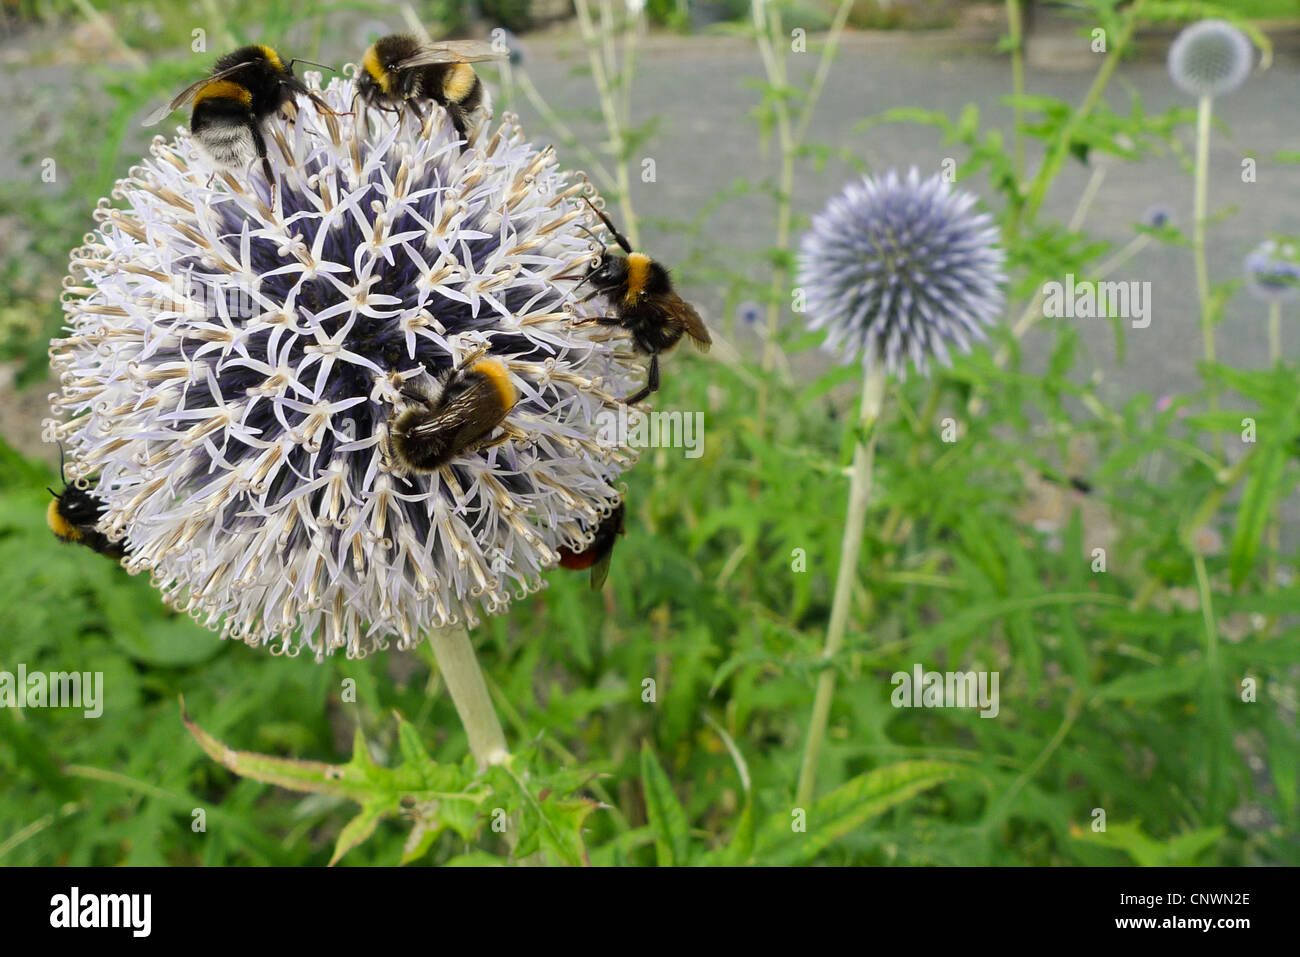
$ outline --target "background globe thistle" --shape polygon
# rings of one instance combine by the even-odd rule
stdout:
[[[861,353],[864,364],[882,359],[891,373],[902,375],[909,360],[924,374],[930,355],[948,365],[950,344],[966,352],[973,340],[985,338],[984,327],[992,323],[1002,308],[1005,253],[998,245],[998,234],[989,215],[973,211],[975,196],[954,190],[937,174],[922,182],[915,167],[902,179],[894,170],[879,178],[868,177],[850,184],[816,216],[800,247],[798,286],[804,290],[810,328],[828,330],[826,347],[851,357]]]
[[[1242,84],[1250,73],[1253,58],[1251,43],[1242,31],[1226,21],[1211,18],[1191,25],[1179,33],[1169,49],[1167,64],[1171,78],[1180,89],[1193,96],[1218,96],[1233,91]]]
[[[613,483],[635,457],[627,448],[599,442],[597,416],[643,374],[617,330],[575,322],[572,278],[600,248],[579,228],[589,214],[577,199],[586,181],[558,172],[552,151],[529,146],[512,116],[491,134],[481,129],[463,154],[442,111],[433,109],[423,132],[411,117],[371,110],[352,117],[323,115],[301,99],[294,119],[276,117],[265,125],[277,182],[275,212],[259,169],[213,180],[184,132],[171,144],[156,138],[151,153],[113,192],[124,208],[100,201],[97,230],[73,254],[63,302],[71,335],[52,344],[50,359],[63,384],[45,437],[65,445],[69,478],[86,478],[107,506],[100,528],[128,543],[127,569],[148,570],[170,603],[230,637],[294,653],[306,644],[320,657],[343,647],[350,656],[386,646],[390,635],[408,647],[432,629],[476,622],[540,587],[562,544],[581,549],[620,495]],[[506,364],[522,397],[505,422],[511,439],[495,448],[463,455],[437,474],[406,474],[391,456],[385,432],[403,385],[426,386],[480,345]],[[322,94],[333,110],[348,111],[354,84],[335,79]]]
[[[1291,246],[1281,246],[1273,240],[1267,240],[1261,244],[1245,258],[1244,266],[1249,288],[1256,297],[1266,302],[1283,302],[1293,300],[1300,291],[1300,263],[1297,259],[1296,249]]]

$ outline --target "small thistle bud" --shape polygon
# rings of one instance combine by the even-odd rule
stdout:
[[[1174,214],[1171,208],[1163,205],[1156,204],[1149,207],[1144,211],[1141,221],[1142,226],[1153,229],[1161,229],[1173,223]]]
[[[258,164],[241,176],[211,175],[186,132],[153,150],[97,209],[98,228],[73,254],[64,302],[69,334],[51,345],[52,366],[62,383],[45,436],[69,449],[69,479],[88,479],[106,507],[100,529],[126,544],[128,571],[148,573],[170,603],[227,636],[293,655],[308,646],[317,658],[341,649],[351,656],[421,642],[430,629],[473,624],[543,586],[542,572],[557,565],[561,546],[582,549],[621,497],[614,483],[636,457],[626,446],[602,441],[598,420],[645,375],[620,331],[577,321],[589,315],[573,295],[577,279],[599,249],[586,232],[585,182],[558,171],[552,150],[533,148],[510,115],[495,131],[478,131],[463,154],[442,110],[433,109],[422,130],[411,116],[360,108],[357,117],[325,114],[302,97],[265,127],[275,178],[275,206]],[[393,456],[390,425],[412,395],[436,395],[453,368],[475,353],[489,356],[511,406],[492,444],[472,445],[434,473],[410,472]],[[339,115],[351,109],[354,83],[307,74],[307,83]]]
[[[1179,33],[1169,49],[1167,65],[1172,80],[1184,92],[1197,97],[1205,96],[1216,97],[1233,91],[1245,81],[1252,67],[1253,53],[1250,41],[1240,29],[1223,20],[1209,19],[1190,25]]]
[[[806,291],[810,328],[828,330],[826,348],[849,360],[860,355],[865,365],[882,360],[890,372],[902,376],[909,361],[924,375],[930,357],[945,365],[950,362],[949,346],[968,351],[973,340],[980,340],[1002,310],[1005,254],[998,244],[998,233],[990,215],[973,211],[975,196],[953,189],[937,174],[922,182],[915,167],[902,179],[896,172],[851,183],[818,214],[801,244],[798,285]]]

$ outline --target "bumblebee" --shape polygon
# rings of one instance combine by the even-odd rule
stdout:
[[[659,354],[674,348],[685,333],[701,351],[707,351],[712,340],[698,312],[674,291],[667,269],[647,255],[633,250],[630,244],[614,226],[608,216],[587,199],[587,203],[600,219],[626,255],[616,256],[607,248],[578,284],[591,283],[594,291],[579,301],[584,302],[596,296],[605,296],[614,315],[582,321],[621,326],[631,333],[635,350],[650,357],[647,381],[642,389],[624,400],[627,405],[638,403],[660,388]]]
[[[414,472],[435,472],[463,453],[496,445],[508,438],[507,432],[491,440],[490,434],[500,426],[520,397],[505,365],[497,359],[483,358],[481,350],[442,376],[441,389],[435,395],[408,388],[401,394],[412,404],[391,419],[390,442],[393,453],[403,467]]]
[[[311,92],[293,73],[293,64],[306,60],[293,59],[286,64],[273,48],[263,45],[249,45],[221,56],[214,65],[212,73],[187,88],[145,120],[144,126],[155,125],[171,112],[192,101],[190,128],[194,142],[215,168],[242,172],[254,158],[259,159],[274,201],[274,180],[261,125],[297,95],[306,97],[322,112],[335,113],[320,98]]]
[[[599,591],[607,578],[611,563],[613,550],[617,540],[624,532],[625,507],[621,502],[598,526],[592,543],[581,552],[575,552],[564,546],[559,547],[560,567],[571,570],[590,569],[590,583],[592,591]]]
[[[66,481],[63,489],[60,493],[48,488],[54,497],[47,509],[47,524],[56,537],[65,542],[83,545],[100,554],[118,560],[125,556],[125,550],[120,542],[113,542],[95,528],[105,509],[104,503],[90,492]]]
[[[454,41],[427,43],[412,35],[394,34],[379,39],[366,50],[358,74],[358,94],[370,105],[395,112],[404,107],[410,107],[422,124],[424,117],[422,101],[430,100],[443,107],[459,137],[468,142],[470,117],[477,108],[485,106],[486,92],[471,63],[508,57],[508,51],[497,51],[489,44],[478,41]]]

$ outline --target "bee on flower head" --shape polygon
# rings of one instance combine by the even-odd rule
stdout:
[[[518,401],[519,394],[504,363],[484,355],[486,349],[479,349],[455,367],[443,374],[437,391],[427,392],[409,386],[401,393],[410,405],[390,419],[390,443],[394,456],[403,467],[413,472],[434,472],[466,453],[491,447],[506,440],[508,433],[492,436]]]
[[[47,508],[46,516],[47,524],[55,536],[63,542],[83,545],[100,554],[115,559],[121,559],[125,554],[125,547],[119,542],[114,542],[97,529],[97,524],[105,509],[105,504],[92,493],[65,479],[62,491],[48,490],[53,497]],[[63,472],[62,451],[60,447],[60,471]]]
[[[506,58],[510,52],[479,41],[426,42],[412,35],[394,34],[382,38],[370,46],[364,54],[358,76],[358,93],[369,105],[396,112],[409,107],[423,123],[423,101],[430,101],[442,106],[460,138],[468,141],[471,115],[480,107],[488,108],[487,94],[471,63]]]
[[[605,213],[586,198],[588,205],[597,215],[624,252],[624,257],[613,254],[607,247],[578,284],[590,283],[594,290],[580,301],[584,302],[598,296],[606,298],[611,315],[578,321],[620,326],[630,332],[635,350],[649,356],[648,378],[644,387],[624,400],[628,406],[641,401],[660,387],[659,355],[674,348],[685,334],[701,352],[709,350],[712,339],[698,312],[675,292],[667,268],[645,254],[634,250]]]
[[[592,542],[582,551],[576,552],[565,546],[559,547],[560,567],[570,570],[581,570],[590,569],[590,584],[593,591],[600,590],[608,575],[612,559],[612,553],[618,538],[624,534],[625,505],[621,503],[605,518],[597,528]]]
[[[296,96],[308,97],[321,112],[335,113],[293,74],[293,65],[298,62],[316,64],[297,58],[285,62],[273,47],[251,44],[217,58],[210,75],[194,83],[145,119],[143,126],[155,125],[171,112],[191,102],[190,131],[199,150],[215,169],[242,172],[255,158],[260,160],[268,185],[272,187],[272,209],[274,205],[274,178],[261,125]]]

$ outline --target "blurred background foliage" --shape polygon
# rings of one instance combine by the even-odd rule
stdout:
[[[1300,479],[1295,362],[1248,370],[1205,364],[1202,379],[1223,393],[1222,410],[1208,413],[1203,392],[1165,401],[1143,392],[1114,407],[1100,400],[1076,326],[1044,318],[1031,333],[1048,341],[1046,366],[1027,369],[1010,322],[1046,279],[1089,272],[1116,250],[1108,243],[1024,208],[1029,172],[1018,166],[1011,134],[985,123],[977,106],[951,118],[919,109],[845,121],[928,123],[952,145],[962,186],[980,193],[1006,233],[1012,271],[1007,327],[953,369],[902,383],[878,428],[875,487],[845,650],[828,663],[821,654],[842,528],[857,369],[833,366],[787,314],[791,247],[809,212],[792,208],[777,165],[839,164],[846,179],[861,163],[813,143],[788,142],[687,223],[642,219],[649,237],[685,237],[682,286],[724,298],[717,362],[673,356],[656,406],[706,413],[704,457],[652,449],[628,476],[629,522],[605,593],[591,594],[584,575],[552,574],[550,587],[475,634],[522,776],[576,800],[520,810],[530,828],[561,817],[594,863],[1211,864],[1300,863],[1296,677],[1300,651],[1295,535],[1274,519]],[[423,653],[313,664],[228,645],[162,606],[147,584],[91,553],[55,542],[43,523],[54,456],[0,444],[0,669],[103,671],[107,698],[103,717],[87,722],[78,711],[0,709],[0,864],[326,864],[355,809],[345,797],[295,793],[236,776],[207,757],[180,721],[179,694],[198,725],[232,747],[274,756],[346,763],[360,732],[362,764],[420,766],[426,750],[455,786],[471,790],[460,723]],[[190,30],[203,21],[211,50],[281,36],[301,56],[348,59],[353,38],[410,22],[390,3],[112,3],[107,0],[4,0],[9,30],[53,30],[103,58],[76,97],[60,99],[40,79],[69,56],[61,43],[5,72],[12,97],[60,121],[28,124],[10,144],[0,188],[0,356],[22,390],[9,389],[4,432],[13,443],[15,415],[44,417],[46,340],[59,328],[59,280],[96,202],[148,143],[135,118],[194,77]],[[1024,99],[1020,137],[1048,149],[1069,140],[1124,159],[1179,148],[1195,118],[1191,109],[1148,115],[1138,100],[1081,114],[1072,102]],[[348,850],[343,864],[504,862],[507,843],[480,820],[397,800],[369,839]],[[748,3],[648,0],[645,16],[667,30],[716,29],[786,43],[780,22],[835,26],[835,4],[768,2],[777,17],[758,26]],[[993,721],[972,710],[895,710],[890,675],[919,663],[936,670],[985,669],[1001,672],[1001,712]],[[572,32],[568,5],[436,0],[409,10],[436,35],[538,27]],[[807,834],[790,834],[791,804],[815,681],[825,666],[841,674]],[[768,203],[787,229],[755,257],[737,258],[704,237],[738,203]],[[812,71],[755,85],[753,118],[769,138],[818,99]],[[852,3],[842,20],[861,28],[950,24],[973,4]],[[589,49],[626,51],[638,28],[622,4],[597,3]],[[614,181],[655,127],[621,126],[602,153]],[[625,58],[595,95],[619,124],[618,95],[636,76]],[[507,106],[527,89],[525,69],[505,75],[483,71]],[[1293,2],[1251,0],[1231,5],[1236,16],[1291,16]],[[1149,3],[1163,24],[1200,15],[1209,4]],[[56,185],[33,190],[32,173],[42,156],[64,157]],[[1153,242],[1185,247],[1188,238],[1173,225],[1146,230]],[[565,162],[581,166],[576,144],[551,127]],[[1098,0],[1099,16],[1124,17],[1124,5]],[[1242,417],[1256,420],[1258,441],[1242,443]],[[644,679],[656,680],[656,701],[642,701]],[[661,104],[665,124],[683,107]],[[542,842],[557,861],[570,849]]]

